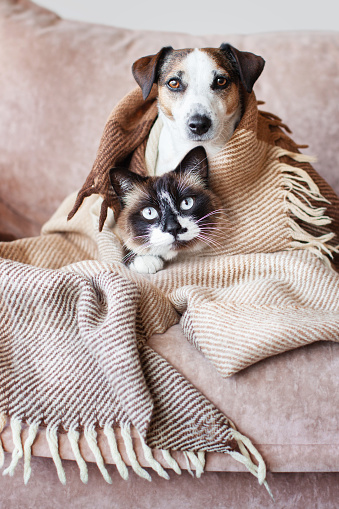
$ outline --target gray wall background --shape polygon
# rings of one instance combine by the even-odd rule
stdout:
[[[143,29],[184,32],[194,34],[251,33],[292,30],[339,30],[339,4],[338,0],[231,0],[111,0],[34,0],[39,4],[49,8],[65,18],[73,19],[134,29]]]

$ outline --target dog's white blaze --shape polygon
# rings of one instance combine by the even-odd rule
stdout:
[[[188,241],[192,240],[198,236],[200,232],[200,228],[199,227],[194,220],[190,217],[183,217],[179,215],[177,215],[177,219],[182,228],[187,228],[187,232],[179,234],[178,236],[178,240],[181,241]]]
[[[187,75],[189,83],[181,108],[181,114],[190,116],[196,114],[206,115],[213,121],[217,120],[218,115],[227,113],[224,101],[218,100],[211,88],[215,76],[216,66],[213,60],[205,53],[196,49],[187,56],[185,77]]]
[[[206,135],[206,139],[213,139],[219,134],[223,127],[224,123],[224,119],[227,112],[226,104],[224,100],[216,95],[211,86],[215,77],[215,73],[220,71],[213,60],[208,54],[196,48],[193,52],[189,53],[183,65],[184,71],[183,79],[187,84],[187,88],[182,97],[182,100],[174,102],[172,113],[174,118],[178,124],[179,129],[187,138],[188,134],[188,129],[187,122],[190,116],[198,114],[207,116],[211,120],[212,124],[210,130]]]

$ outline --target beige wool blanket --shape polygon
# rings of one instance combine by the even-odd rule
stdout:
[[[144,174],[155,159],[156,115],[155,91],[146,103],[138,90],[134,90],[114,109],[107,123],[93,169],[80,192],[67,198],[43,229],[39,237],[0,244],[1,327],[0,334],[0,427],[10,417],[15,447],[7,473],[12,474],[20,457],[24,456],[24,480],[29,480],[31,448],[40,425],[46,427],[47,438],[60,480],[66,481],[58,450],[58,433],[67,432],[83,481],[87,480],[86,465],[81,456],[78,443],[80,431],[84,434],[107,481],[109,476],[103,464],[96,438],[96,429],[102,428],[107,437],[113,458],[123,473],[121,457],[116,445],[114,429],[119,425],[134,465],[130,426],[137,429],[150,465],[161,475],[167,475],[152,455],[152,449],[161,449],[172,467],[178,469],[169,451],[185,451],[199,473],[203,470],[204,452],[217,451],[229,454],[246,465],[262,484],[265,480],[265,465],[260,455],[247,438],[236,431],[232,422],[222,414],[166,361],[147,345],[148,338],[180,322],[187,339],[211,361],[222,376],[228,376],[264,358],[319,340],[339,341],[339,276],[336,270],[339,199],[309,164],[310,158],[301,154],[277,117],[259,112],[254,94],[248,95],[244,116],[226,148],[210,161],[211,186],[223,202],[232,226],[213,248],[192,258],[188,254],[171,263],[163,270],[147,277],[130,271],[123,263],[123,248],[114,233],[114,215],[119,213],[117,200],[108,183],[108,170],[118,163]],[[21,431],[23,423],[29,426],[28,438],[22,446]]]

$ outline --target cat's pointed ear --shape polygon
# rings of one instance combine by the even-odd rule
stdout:
[[[192,173],[198,176],[201,180],[203,184],[208,185],[208,166],[207,155],[205,150],[203,146],[199,146],[194,148],[189,152],[186,155],[176,169],[174,170],[177,174]]]
[[[122,205],[123,203],[122,201],[126,194],[127,194],[133,189],[136,184],[144,182],[147,180],[147,177],[143,177],[126,169],[112,168],[110,171],[110,178],[111,184]]]

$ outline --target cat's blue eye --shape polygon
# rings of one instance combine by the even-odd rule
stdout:
[[[141,214],[142,212],[143,217],[147,219],[148,220],[152,220],[158,217],[158,213],[155,208],[151,207],[147,207],[143,209],[142,208]]]
[[[194,203],[194,199],[192,197],[188,197],[183,200],[182,201],[180,204],[180,208],[183,210],[188,210],[192,208]]]

